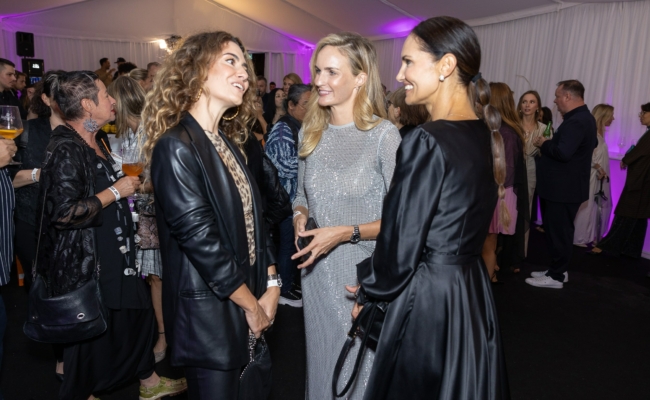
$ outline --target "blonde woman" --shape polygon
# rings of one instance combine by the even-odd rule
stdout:
[[[327,36],[319,42],[311,60],[313,91],[303,123],[300,137],[297,192],[294,202],[294,229],[297,237],[313,237],[311,244],[294,255],[293,259],[309,257],[297,267],[304,268],[301,280],[307,345],[307,399],[332,399],[331,382],[336,360],[351,325],[349,310],[354,302],[345,289],[345,285],[356,285],[356,264],[371,254],[379,231],[383,200],[392,179],[400,137],[397,128],[386,119],[385,105],[376,62],[376,51],[368,40],[356,34],[341,33]],[[362,398],[372,361],[372,354],[368,352],[362,365],[359,379],[348,395],[351,400]],[[320,229],[304,231],[308,217],[314,217]],[[348,376],[352,366],[346,365],[343,375]]]
[[[585,247],[590,243],[596,244],[603,236],[607,230],[612,206],[609,176],[610,171],[609,164],[608,148],[604,138],[605,128],[610,126],[614,119],[614,107],[606,104],[598,104],[593,108],[592,113],[596,121],[598,145],[593,153],[592,162],[592,167],[590,175],[589,198],[581,204],[575,219],[574,246]],[[601,197],[598,205],[594,200],[596,194],[602,190],[605,198]]]
[[[288,74],[283,78],[283,85],[282,90],[284,91],[285,95],[287,95],[290,87],[295,84],[302,84],[303,82],[299,75],[295,73],[292,72]]]
[[[207,32],[190,36],[167,59],[155,78],[154,90],[147,97],[143,118],[148,139],[143,150],[151,166],[151,174],[157,206],[156,210],[165,279],[163,283],[163,308],[167,341],[171,344],[171,364],[185,367],[190,400],[234,399],[238,398],[240,370],[249,362],[248,342],[250,330],[257,338],[273,321],[280,292],[269,238],[264,234],[261,198],[240,151],[247,138],[247,128],[256,118],[253,66],[242,43],[235,37],[225,32]]]
[[[134,79],[141,86],[145,93],[151,90],[153,86],[153,77],[149,75],[148,71],[144,69],[140,68],[136,68],[129,72],[128,76]]]
[[[536,185],[536,172],[535,157],[539,156],[539,148],[533,145],[533,141],[538,137],[543,136],[546,127],[543,123],[539,121],[542,110],[541,99],[537,91],[533,90],[529,90],[520,97],[517,108],[521,121],[524,132],[524,156],[526,167],[528,182],[528,195],[530,211],[532,215],[532,203]]]

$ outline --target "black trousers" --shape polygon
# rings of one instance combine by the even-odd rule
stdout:
[[[545,234],[548,250],[552,260],[547,275],[556,280],[563,281],[564,277],[563,274],[566,272],[573,253],[573,240],[575,228],[574,223],[575,218],[581,203],[560,203],[551,201],[544,199],[545,206],[544,225]]]
[[[35,256],[37,244],[37,227],[30,224],[15,217],[15,229],[14,250],[16,255],[20,261],[24,272],[24,282],[27,289],[31,286],[32,280],[32,265]]]
[[[188,396],[189,400],[211,400],[215,399],[230,400],[237,400],[239,393],[239,377],[241,373],[241,368],[230,370],[215,370],[200,368],[194,368],[186,367],[185,371],[188,388]]]

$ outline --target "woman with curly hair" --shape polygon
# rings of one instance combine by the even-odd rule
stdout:
[[[273,321],[280,293],[271,241],[265,233],[260,195],[247,167],[242,151],[249,127],[256,118],[255,101],[253,66],[241,41],[227,32],[205,32],[188,37],[167,59],[155,77],[154,89],[148,94],[143,116],[148,139],[144,146],[145,157],[150,167],[156,203],[156,213],[164,275],[163,286],[163,311],[167,341],[171,347],[171,364],[185,368],[190,399],[238,398],[240,370],[248,363],[249,330],[258,338]]]

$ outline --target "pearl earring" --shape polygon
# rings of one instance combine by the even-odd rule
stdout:
[[[440,82],[444,82],[445,78],[445,77],[442,73],[439,78]]]

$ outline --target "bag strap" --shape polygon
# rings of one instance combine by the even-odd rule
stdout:
[[[337,361],[334,372],[332,384],[332,391],[336,397],[342,397],[348,392],[354,382],[359,370],[363,355],[364,355],[367,341],[369,336],[368,332],[374,321],[377,311],[377,307],[375,303],[368,303],[357,317],[347,335],[346,342],[343,347]],[[370,314],[366,328],[366,333],[363,337],[350,378],[340,393],[337,390],[338,383],[342,369],[348,354],[357,335],[361,319],[361,314],[364,311],[369,312]]]

